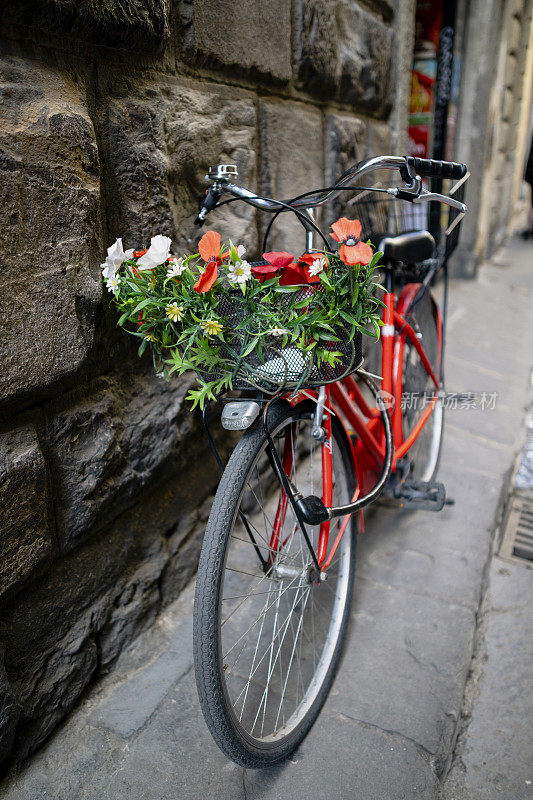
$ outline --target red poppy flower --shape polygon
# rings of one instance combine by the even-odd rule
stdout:
[[[269,263],[252,267],[252,273],[260,282],[273,277],[280,271],[278,270],[285,268],[289,265],[293,264],[294,260],[294,256],[288,252],[283,251],[279,252],[268,252],[263,254],[263,259]]]
[[[307,282],[311,283],[315,283],[320,281],[319,275],[311,275],[309,268],[313,265],[315,261],[319,260],[325,257],[318,253],[305,253],[299,257],[299,261],[302,265],[303,270],[304,269],[307,280]]]
[[[211,259],[207,264],[205,269],[193,287],[194,290],[199,293],[203,293],[210,290],[218,276],[218,265],[215,259]]]
[[[205,262],[213,260],[217,263],[217,267],[221,262],[220,254],[221,246],[221,237],[217,232],[209,231],[203,235],[198,244],[199,253]]]
[[[305,266],[294,263],[284,268],[280,281],[281,286],[305,284],[309,282]]]
[[[294,261],[294,257],[292,254],[285,251],[280,251],[278,252],[274,251],[272,252],[263,253],[263,258],[271,264],[279,268],[283,268],[289,265]]]
[[[341,243],[339,250],[339,256],[344,263],[348,265],[355,265],[357,264],[366,265],[372,260],[373,252],[369,245],[360,241],[362,227],[358,220],[350,220],[343,217],[331,225],[333,233],[329,234],[334,240]]]
[[[147,251],[148,249],[147,247],[146,249],[134,251],[133,256],[136,258],[142,257]]]
[[[218,267],[222,262],[220,254],[221,246],[221,237],[217,232],[209,231],[203,235],[198,244],[199,253],[203,260],[207,263],[204,271],[192,288],[199,293],[203,293],[210,290],[218,276]]]

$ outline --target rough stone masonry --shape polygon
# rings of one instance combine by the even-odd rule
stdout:
[[[389,151],[394,88],[395,13],[393,0],[105,0],[13,0],[3,11],[0,45],[0,147],[1,191],[0,264],[2,284],[0,402],[0,759],[4,766],[21,761],[45,739],[96,677],[111,666],[124,644],[146,627],[193,575],[217,472],[203,439],[198,414],[191,414],[183,400],[192,378],[166,384],[154,378],[149,361],[140,361],[126,336],[116,330],[114,313],[103,292],[99,266],[106,248],[119,235],[127,247],[144,247],[157,232],[171,236],[178,252],[189,233],[209,163],[237,163],[242,183],[282,198],[332,181],[351,161]],[[264,223],[248,208],[231,205],[212,222],[256,256]],[[300,248],[301,233],[287,221],[274,233],[272,248]]]

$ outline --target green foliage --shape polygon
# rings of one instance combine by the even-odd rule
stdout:
[[[287,347],[296,348],[318,368],[325,363],[333,367],[343,358],[335,346],[341,332],[343,338],[353,338],[358,330],[374,338],[379,338],[381,300],[374,294],[379,285],[373,281],[382,254],[377,251],[369,265],[348,266],[333,252],[316,252],[317,257],[326,256],[327,266],[316,282],[294,286],[280,286],[281,272],[261,282],[251,274],[243,284],[231,283],[227,269],[241,260],[235,247],[231,244],[221,248],[218,277],[209,291],[200,293],[193,287],[207,266],[198,254],[183,257],[183,270],[179,276],[168,275],[172,260],[150,270],[139,270],[135,257],[125,261],[120,268],[113,298],[119,312],[118,325],[140,339],[139,355],[151,350],[155,370],[168,381],[173,372],[180,375],[189,370],[199,371],[199,387],[189,392],[188,399],[200,407],[224,390],[230,389],[238,369],[246,369],[245,361],[253,352],[261,358],[272,358],[272,347],[276,353]],[[224,298],[237,312],[223,317],[220,303]],[[293,294],[298,295],[292,304],[289,296]]]

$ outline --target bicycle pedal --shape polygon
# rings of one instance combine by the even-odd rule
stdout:
[[[446,503],[446,494],[444,484],[437,482],[428,482],[412,480],[408,479],[397,487],[395,493],[395,497],[399,502],[400,507],[434,511],[440,511]]]

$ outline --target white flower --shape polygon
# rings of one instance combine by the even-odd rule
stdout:
[[[112,280],[123,262],[133,257],[133,248],[126,251],[123,250],[122,239],[118,238],[112,246],[108,247],[106,261],[101,265],[103,278],[107,280]]]
[[[116,273],[113,277],[107,280],[107,289],[117,295],[120,284],[120,280]]]
[[[268,335],[279,337],[283,336],[290,333],[291,332],[287,329],[281,328],[279,327],[275,327],[265,332],[267,336]]]
[[[181,275],[187,268],[184,258],[179,258],[173,257],[169,259],[169,266],[166,274],[167,278],[177,277]]]
[[[240,284],[244,283],[250,279],[251,275],[251,265],[246,260],[241,260],[230,266],[228,274],[229,280],[235,283]]]
[[[169,256],[171,243],[171,238],[159,234],[151,238],[150,246],[146,253],[138,259],[137,264],[138,268],[142,270],[156,267],[164,263]]]
[[[240,260],[242,257],[245,253],[246,252],[246,248],[242,245],[238,245],[236,248],[237,254]],[[232,242],[230,240],[230,245],[234,246]]]
[[[327,264],[327,260],[325,256],[320,257],[314,260],[309,268],[309,273],[311,276],[315,276],[322,272],[326,268]]]
[[[178,322],[183,319],[184,311],[183,307],[178,305],[177,302],[173,302],[166,307],[166,312],[167,316],[170,320],[174,322]]]

